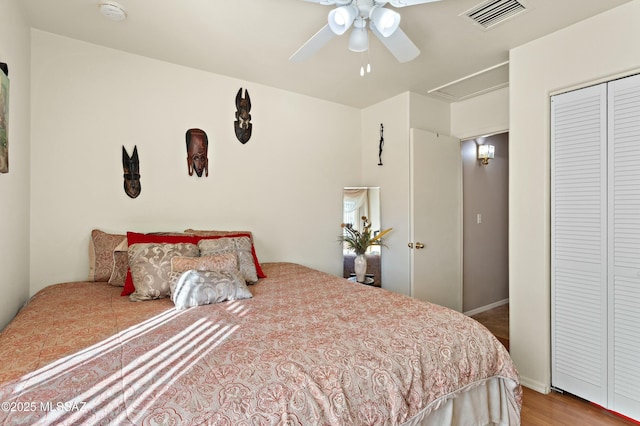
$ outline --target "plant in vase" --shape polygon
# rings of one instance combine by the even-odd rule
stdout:
[[[354,251],[356,255],[354,262],[354,268],[357,282],[365,282],[367,263],[365,253],[369,247],[375,245],[384,245],[381,238],[393,229],[389,228],[377,233],[375,236],[372,237],[371,224],[366,216],[361,217],[363,224],[361,231],[353,227],[353,224],[347,223],[342,223],[341,226],[344,230],[343,234],[339,237],[339,241],[346,244],[347,248]]]

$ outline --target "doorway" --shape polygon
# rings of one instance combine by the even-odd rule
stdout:
[[[508,222],[509,132],[496,134],[461,141],[463,180],[463,312],[467,315],[489,320],[497,334],[504,334],[505,326],[508,334],[508,324],[502,323],[509,317],[504,315],[506,304],[508,313],[509,289]],[[485,166],[478,158],[478,149],[479,145],[492,145],[494,149],[494,156]],[[494,308],[496,315],[492,315]]]

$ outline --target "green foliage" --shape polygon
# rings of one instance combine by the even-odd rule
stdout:
[[[343,235],[339,236],[339,241],[346,244],[349,249],[354,251],[357,255],[364,254],[371,245],[383,245],[381,237],[393,229],[391,228],[387,229],[377,234],[376,236],[372,237],[371,224],[366,216],[362,216],[363,226],[361,231],[354,228],[352,224],[348,223],[342,223],[341,226],[344,230]]]

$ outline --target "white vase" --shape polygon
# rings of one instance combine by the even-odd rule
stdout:
[[[354,262],[354,271],[356,275],[356,281],[361,283],[365,282],[367,266],[367,262],[366,258],[364,254],[360,254],[355,257]]]

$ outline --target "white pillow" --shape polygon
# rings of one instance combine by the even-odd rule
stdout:
[[[252,295],[247,286],[243,278],[238,271],[202,271],[190,270],[183,273],[179,279],[170,297],[178,310],[196,306],[233,300],[252,298]]]

